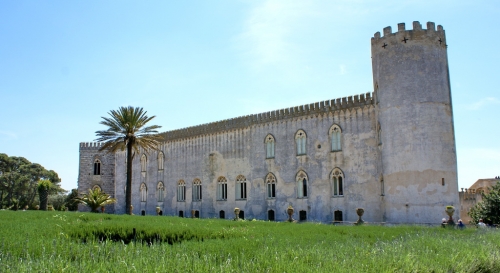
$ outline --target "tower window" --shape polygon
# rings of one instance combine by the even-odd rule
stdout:
[[[94,175],[101,175],[101,164],[100,160],[96,159],[94,162]]]

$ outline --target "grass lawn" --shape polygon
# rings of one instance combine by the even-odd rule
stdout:
[[[403,226],[392,227],[372,226],[338,226],[309,223],[300,224],[256,221],[235,221],[212,219],[195,219],[161,216],[138,216],[61,212],[29,211],[0,211],[0,272],[213,272],[500,272],[500,234],[497,230],[468,228],[464,230],[451,230],[438,227]]]

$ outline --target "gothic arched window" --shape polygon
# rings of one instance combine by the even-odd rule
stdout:
[[[101,161],[97,159],[94,162],[94,175],[101,175]]]
[[[342,132],[340,127],[336,124],[332,125],[329,132],[331,143],[331,151],[341,151],[342,149]]]
[[[158,162],[158,170],[163,170],[164,168],[164,156],[163,152],[160,151],[158,154],[157,160]]]
[[[295,136],[297,155],[305,155],[306,153],[306,135],[305,131],[299,129],[295,135]]]
[[[140,188],[140,198],[141,202],[146,202],[147,200],[147,188],[145,183],[141,183]]]
[[[222,176],[218,178],[217,185],[217,200],[227,200],[227,179],[224,177]]]
[[[184,180],[180,180],[178,181],[177,192],[177,201],[182,202],[186,201],[185,200],[185,197],[186,189]]]
[[[157,189],[157,201],[159,202],[163,202],[164,200],[164,184],[162,182],[158,182]]]
[[[296,176],[297,192],[297,198],[306,198],[308,195],[308,189],[307,185],[308,183],[308,179],[307,174],[303,171],[299,171]]]
[[[276,178],[273,173],[268,173],[265,180],[267,192],[267,198],[275,198],[276,196]]]
[[[145,154],[143,154],[140,159],[141,168],[141,172],[146,172],[147,170],[147,158]]]
[[[197,177],[193,182],[193,201],[201,201],[202,199],[202,186],[201,182]]]
[[[275,140],[273,136],[274,135],[268,134],[265,139],[266,154],[266,158],[268,159],[270,158],[274,158],[275,154]]]
[[[236,179],[236,199],[246,199],[247,197],[247,187],[246,189],[247,182],[246,178],[242,175],[238,175]]]
[[[332,171],[331,175],[332,195],[333,196],[343,196],[344,190],[344,175],[342,171],[338,168],[336,168]]]

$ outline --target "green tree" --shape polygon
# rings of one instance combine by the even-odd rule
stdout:
[[[74,199],[78,197],[78,190],[76,189],[72,189],[65,199],[65,205],[68,209],[70,211],[77,211],[78,209],[78,201],[77,203]]]
[[[25,157],[10,157],[6,154],[0,153],[0,207],[9,207],[13,205],[13,202],[17,200],[19,209],[27,205],[32,206],[38,191],[37,192],[38,181],[42,179],[47,179],[51,181],[53,185],[48,194],[54,194],[65,191],[59,185],[60,180],[56,172],[51,170],[47,170],[39,164],[30,162]]]
[[[96,131],[98,138],[96,141],[104,143],[99,151],[106,151],[110,153],[126,150],[127,154],[126,181],[126,195],[125,202],[127,214],[131,213],[130,208],[132,197],[132,161],[135,154],[139,152],[139,147],[147,151],[152,150],[157,150],[161,137],[158,133],[157,129],[162,127],[157,125],[147,126],[145,125],[156,117],[154,116],[148,117],[147,112],[140,107],[135,107],[130,106],[126,107],[121,107],[117,110],[113,110],[108,113],[111,117],[102,117],[100,124],[107,126],[108,130]]]
[[[88,206],[91,210],[91,212],[97,213],[99,207],[115,203],[117,199],[111,197],[110,195],[103,192],[101,190],[99,187],[97,187],[93,189],[89,189],[89,191],[87,194],[83,194],[82,197],[79,197],[75,198],[75,201],[85,205],[86,206]]]
[[[478,223],[479,219],[483,219],[486,223],[493,224],[500,224],[500,180],[496,184],[491,187],[488,194],[482,193],[482,201],[478,203],[470,210],[468,214],[472,219],[474,223]]]

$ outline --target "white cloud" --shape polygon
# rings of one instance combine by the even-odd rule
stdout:
[[[340,70],[340,75],[345,75],[346,73],[346,65],[342,64],[339,66]]]
[[[15,133],[8,131],[0,131],[0,136],[4,137],[2,138],[11,139],[17,139],[17,135]]]
[[[472,110],[479,110],[483,108],[484,107],[491,105],[500,105],[500,100],[496,98],[492,97],[486,97],[488,98],[484,98],[479,101],[474,103],[467,106],[467,109]]]
[[[301,23],[305,23],[304,17],[309,16],[311,11],[310,2],[300,1],[267,0],[260,5],[254,8],[250,13],[244,24],[244,28],[243,32],[238,38],[238,43],[242,49],[251,61],[254,66],[269,65],[282,65],[291,62],[297,57],[300,50],[289,39],[294,33]]]

